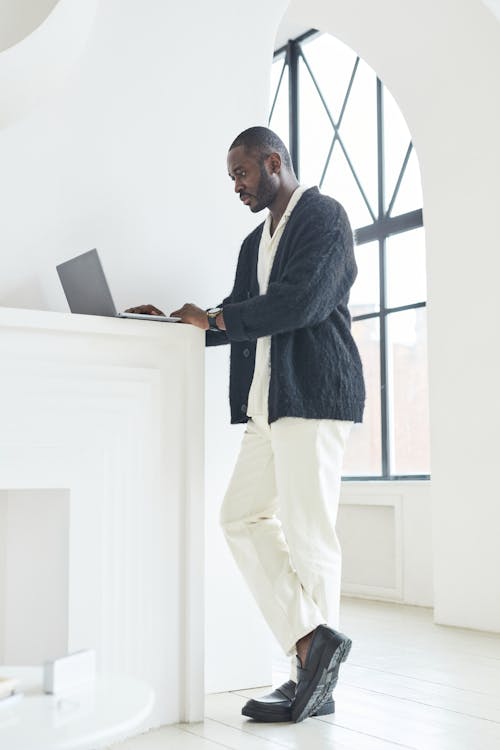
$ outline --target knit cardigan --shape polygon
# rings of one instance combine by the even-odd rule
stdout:
[[[233,289],[223,301],[225,332],[206,331],[206,346],[231,343],[230,374],[231,424],[248,422],[247,403],[255,365],[256,338],[271,335],[271,367],[267,419],[271,423],[282,417],[294,417],[362,421],[365,393],[361,360],[350,331],[349,292],[357,274],[351,229],[344,209],[336,200],[321,194],[316,187],[304,192],[291,214],[277,248],[266,294],[260,294],[257,276],[257,263],[263,223],[246,237],[240,250]]]

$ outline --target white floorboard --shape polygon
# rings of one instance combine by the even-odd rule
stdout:
[[[433,625],[431,609],[353,599],[343,599],[341,629],[352,637],[353,645],[349,659],[343,666],[335,695],[337,710],[333,716],[309,719],[300,724],[257,724],[241,716],[241,708],[247,698],[262,694],[266,689],[238,691],[207,696],[205,721],[199,724],[167,727],[113,746],[113,750],[204,750],[220,748],[235,750],[276,750],[280,748],[298,750],[395,750],[407,748],[414,750],[500,750],[500,635]],[[275,685],[287,679],[287,661],[278,659]]]

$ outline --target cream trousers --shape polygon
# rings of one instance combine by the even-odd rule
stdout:
[[[269,425],[265,417],[254,417],[248,422],[235,468],[221,510],[221,525],[235,559],[267,622],[286,654],[295,655],[297,641],[323,622],[338,628],[341,573],[341,550],[335,529],[340,487],[342,462],[345,444],[352,426],[350,421],[281,418]]]

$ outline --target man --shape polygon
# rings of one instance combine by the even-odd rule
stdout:
[[[353,422],[361,422],[365,397],[361,361],[350,331],[349,292],[357,273],[350,226],[344,210],[337,201],[298,184],[287,149],[277,135],[265,127],[253,127],[241,133],[229,147],[227,169],[240,199],[254,214],[268,207],[269,215],[242,243],[232,293],[219,305],[206,311],[190,303],[171,313],[205,330],[207,346],[231,343],[230,391],[231,423],[247,423],[238,460],[222,506],[221,524],[234,556],[268,624],[286,653],[293,657],[291,680],[266,697],[248,701],[241,713],[261,721],[301,721],[308,716],[334,712],[333,692],[341,662],[346,659],[352,642],[337,630],[340,595],[341,553],[335,529],[344,447]],[[154,306],[142,306],[133,310],[159,314]]]

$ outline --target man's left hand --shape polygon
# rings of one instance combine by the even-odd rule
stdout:
[[[206,311],[191,303],[186,303],[180,309],[169,313],[173,317],[180,317],[182,322],[191,324],[206,330],[209,328],[208,319]]]

